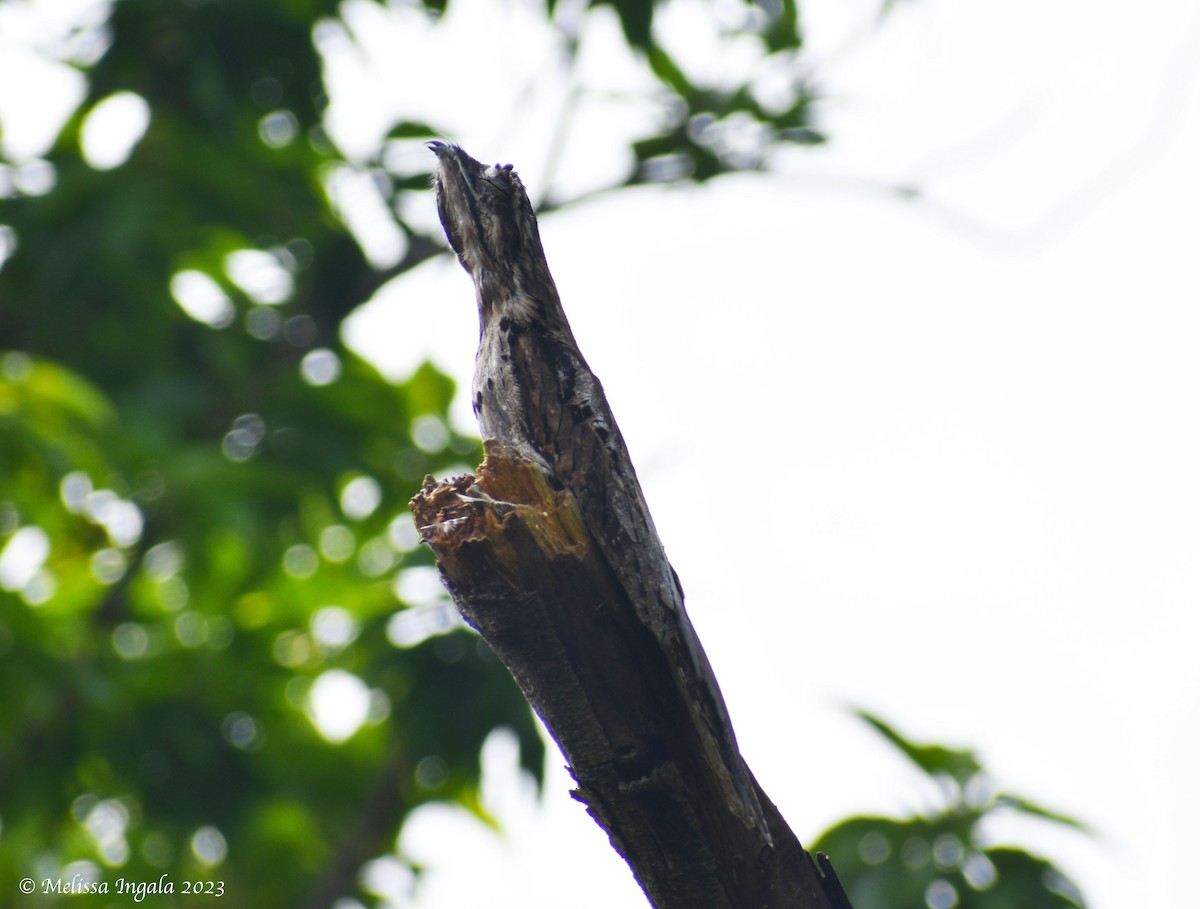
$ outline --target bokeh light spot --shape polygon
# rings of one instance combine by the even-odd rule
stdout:
[[[442,758],[435,755],[423,757],[418,763],[414,772],[414,777],[418,786],[427,790],[435,790],[444,785],[448,776],[447,764]]]
[[[142,568],[151,579],[161,582],[173,577],[182,569],[184,562],[184,551],[182,545],[176,541],[166,541],[155,545],[146,552],[142,560]]]
[[[907,868],[915,870],[924,866],[929,863],[931,855],[931,849],[928,841],[920,837],[911,837],[905,841],[901,848],[901,860]]]
[[[343,487],[340,497],[340,505],[344,514],[352,520],[362,520],[374,512],[381,502],[382,498],[382,490],[379,483],[374,478],[367,476],[360,476],[351,480]]]
[[[298,544],[290,547],[285,552],[283,562],[284,571],[290,576],[297,579],[304,579],[312,576],[318,571],[319,563],[316,551],[310,546],[306,544]]]
[[[395,591],[401,601],[410,605],[430,604],[443,600],[448,597],[438,569],[427,566],[415,566],[402,571],[396,580]]]
[[[112,633],[112,641],[115,652],[124,659],[129,660],[139,659],[147,653],[149,644],[149,636],[145,628],[140,624],[132,622],[126,622],[117,626]]]
[[[171,576],[155,584],[155,593],[158,600],[165,611],[172,612],[178,611],[188,604],[190,596],[190,591],[185,581],[177,576]]]
[[[67,510],[73,513],[79,513],[83,510],[88,496],[93,490],[93,484],[88,474],[82,471],[75,471],[65,475],[60,482],[60,497]]]
[[[9,537],[0,553],[0,588],[11,592],[20,590],[28,585],[37,575],[50,552],[50,538],[40,527],[29,525],[18,529]]]
[[[316,322],[309,315],[301,314],[287,319],[283,327],[283,336],[285,341],[295,347],[300,348],[308,347],[315,341],[318,333]]]
[[[307,634],[294,630],[280,633],[274,640],[272,651],[274,658],[280,665],[290,668],[298,668],[309,662],[313,655],[313,650],[311,641]]]
[[[210,616],[206,621],[207,641],[209,648],[215,650],[223,650],[233,642],[236,633],[233,621],[225,615]]]
[[[20,164],[13,170],[12,179],[13,186],[26,196],[38,196],[47,194],[53,189],[57,181],[57,171],[50,162],[40,159],[35,159]]]
[[[962,873],[969,886],[976,890],[985,890],[994,885],[997,879],[997,871],[992,862],[983,854],[979,852],[972,852],[966,858],[962,867]]]
[[[248,413],[236,418],[231,429],[222,439],[222,450],[226,457],[235,462],[244,462],[254,456],[259,449],[266,435],[266,423],[258,414]]]
[[[22,351],[9,351],[0,358],[0,372],[6,380],[16,383],[24,382],[33,374],[34,368],[33,359],[27,354]],[[4,233],[0,231],[0,239]]]
[[[124,554],[120,550],[112,548],[104,548],[94,553],[89,562],[90,571],[94,579],[102,584],[113,584],[123,577],[127,568],[127,560]]]
[[[315,257],[315,251],[312,243],[304,237],[297,237],[290,240],[283,246],[290,257],[292,270],[302,270],[311,266]]]
[[[111,95],[97,103],[84,119],[80,134],[81,147],[84,158],[91,167],[98,170],[105,170],[117,167],[125,162],[148,129],[151,118],[150,106],[140,95],[130,91],[121,91]]]
[[[280,335],[283,322],[283,318],[278,311],[266,306],[255,306],[248,311],[245,321],[245,327],[248,334],[257,339],[266,341],[274,339]]]
[[[97,802],[87,814],[83,822],[84,827],[95,842],[98,850],[103,861],[111,866],[119,866],[128,859],[129,848],[124,836],[130,817],[129,809],[119,799],[106,799]]]
[[[321,553],[327,560],[337,563],[346,562],[355,552],[356,540],[353,532],[343,524],[326,526],[320,533],[318,544]]]
[[[385,538],[375,538],[366,542],[360,550],[357,564],[360,571],[367,577],[378,577],[384,574],[396,563],[396,553]]]
[[[391,700],[385,691],[378,689],[372,689],[370,693],[367,722],[373,724],[381,723],[391,714]]]
[[[276,256],[269,252],[253,249],[235,250],[226,256],[224,264],[226,274],[253,301],[260,304],[272,305],[286,302],[294,293],[294,281],[287,269],[283,267]]]
[[[9,225],[0,224],[0,266],[15,253],[19,245],[16,231]],[[0,198],[6,198],[9,194],[4,192],[3,181],[0,181]]]
[[[426,414],[416,417],[412,422],[411,434],[414,444],[419,448],[428,453],[438,453],[445,449],[450,440],[450,433],[445,421],[435,415]]]
[[[335,743],[343,742],[352,736],[366,721],[370,706],[370,692],[361,679],[351,673],[338,669],[323,672],[313,683],[308,693],[306,711],[312,723],[326,740]]]
[[[95,862],[85,859],[80,859],[69,863],[62,868],[60,879],[65,880],[73,880],[78,876],[80,881],[88,884],[97,883],[102,879],[101,868]]]
[[[207,622],[201,614],[193,610],[189,610],[180,614],[174,622],[174,629],[176,637],[183,646],[193,648],[202,645],[208,638]]]
[[[272,148],[281,148],[285,147],[295,140],[299,132],[299,123],[294,113],[285,109],[280,109],[267,114],[259,121],[259,135],[264,144]]]
[[[933,859],[938,868],[945,871],[959,868],[963,861],[965,853],[962,843],[956,835],[945,833],[935,838],[932,851]]]
[[[140,539],[144,525],[143,517],[139,508],[131,502],[122,499],[110,490],[98,490],[85,497],[84,509],[90,520],[104,528],[112,544],[121,547],[131,546]]]
[[[444,634],[463,626],[462,620],[450,604],[446,602],[441,604],[410,607],[397,612],[388,621],[386,633],[389,642],[401,649],[412,647],[435,635]]]
[[[319,387],[331,384],[339,378],[341,371],[341,362],[337,355],[331,350],[324,348],[317,348],[306,354],[301,361],[300,369],[303,380],[310,385]]]
[[[958,905],[959,897],[956,889],[949,881],[938,879],[929,884],[925,892],[925,902],[928,909],[953,909]]]
[[[320,645],[329,650],[341,649],[353,641],[359,633],[359,625],[352,615],[345,609],[334,605],[320,608],[313,616],[310,625],[313,637]]]
[[[227,852],[227,846],[225,838],[217,828],[212,826],[203,826],[197,830],[192,839],[192,851],[201,862],[211,867],[219,864],[225,859]]]
[[[878,832],[869,832],[862,837],[858,846],[859,855],[866,864],[871,865],[881,864],[887,860],[891,853],[891,847],[888,839]]]
[[[389,542],[398,552],[410,552],[419,545],[420,541],[413,518],[410,514],[402,514],[393,519],[389,524],[387,534]]]
[[[233,322],[235,311],[233,304],[217,282],[207,274],[196,270],[182,270],[173,276],[170,283],[170,293],[177,303],[191,318],[215,328],[224,328]]]
[[[411,905],[416,884],[412,869],[397,858],[390,856],[385,856],[368,862],[362,867],[361,878],[364,889],[373,894],[382,897],[385,905],[392,906]]]
[[[226,716],[222,724],[222,732],[227,741],[239,749],[246,751],[256,751],[263,745],[263,733],[261,727],[253,717],[246,713],[238,711]]]
[[[30,581],[20,591],[21,598],[28,604],[34,606],[43,604],[53,597],[57,589],[57,579],[48,571],[43,569],[38,571]]]

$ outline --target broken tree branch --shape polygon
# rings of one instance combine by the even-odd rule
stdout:
[[[848,909],[837,880],[819,870],[760,788],[756,791],[767,820],[768,836],[747,825],[720,785],[720,770],[707,762],[693,708],[682,697],[657,641],[638,620],[627,595],[590,539],[576,500],[568,491],[552,489],[540,467],[494,440],[485,444],[486,455],[478,473],[436,483],[430,477],[411,505],[423,540],[432,546],[445,582],[466,621],[476,628],[509,670],[563,751],[579,788],[574,792],[629,864],[656,909],[776,909]]]
[[[601,387],[575,342],[546,262],[532,205],[512,165],[486,167],[455,146],[435,141],[437,208],[451,245],[475,283],[481,331],[471,396],[487,454],[479,474],[437,484],[430,478],[412,504],[422,538],[433,547],[444,578],[462,613],[505,663],[567,757],[578,785],[575,795],[604,829],[657,909],[849,909],[833,873],[821,874],[743,762],[717,680],[684,608],[683,590],[658,537],[624,441]]]

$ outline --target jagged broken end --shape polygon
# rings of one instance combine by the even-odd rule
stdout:
[[[443,561],[451,558],[465,544],[489,541],[498,546],[512,533],[512,523],[520,523],[547,557],[569,552],[580,553],[587,547],[587,534],[579,508],[570,492],[553,487],[544,468],[503,443],[488,439],[485,443],[485,458],[475,473],[439,480],[427,475],[419,493],[409,502],[421,540],[432,547],[444,572],[448,570]]]

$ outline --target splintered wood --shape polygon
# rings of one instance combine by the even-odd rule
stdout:
[[[506,550],[511,543],[511,522],[522,525],[543,559],[570,553],[582,558],[588,549],[587,537],[578,506],[569,492],[551,489],[541,468],[499,443],[490,440],[485,447],[485,458],[476,475],[469,474],[440,481],[427,476],[422,489],[410,503],[421,539],[432,547],[449,582],[453,583],[457,575],[452,566],[441,565],[444,559],[454,559],[456,551],[464,544],[487,541]]]

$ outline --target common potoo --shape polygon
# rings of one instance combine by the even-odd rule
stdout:
[[[456,146],[435,141],[428,144],[437,157],[436,190],[438,212],[452,248],[474,282],[480,320],[480,339],[471,394],[483,438],[499,440],[542,467],[555,487],[569,490],[577,501],[589,533],[633,603],[639,620],[658,640],[676,684],[700,720],[701,745],[724,770],[723,785],[748,827],[766,828],[755,787],[741,759],[719,688],[685,611],[682,590],[660,542],[624,442],[600,385],[578,349],[546,262],[532,205],[512,165],[485,166]]]

